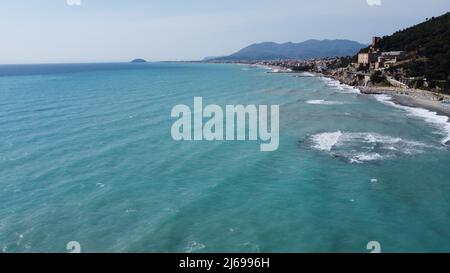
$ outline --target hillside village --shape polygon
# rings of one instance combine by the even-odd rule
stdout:
[[[379,37],[373,37],[369,46],[360,50],[357,54],[352,56],[299,59],[255,60],[251,61],[235,60],[231,62],[249,63],[276,67],[275,72],[299,72],[304,71],[320,73],[338,80],[349,85],[362,87],[406,89],[425,90],[440,94],[450,95],[450,12],[441,16],[428,19],[424,22],[406,29],[398,31],[389,36]]]
[[[409,76],[403,65],[413,61],[417,58],[416,53],[399,50],[395,51],[382,51],[379,46],[381,37],[373,37],[370,46],[360,51],[356,56],[350,57],[341,57],[304,60],[278,60],[251,62],[254,64],[267,66],[278,67],[272,72],[309,72],[325,74],[334,78],[348,85],[366,87],[386,87],[418,89],[433,91],[439,93],[450,93],[448,80],[442,80],[428,79],[424,76]]]
[[[365,86],[391,86],[403,88],[423,88],[427,89],[440,88],[434,85],[432,86],[428,80],[424,77],[409,77],[404,69],[400,65],[410,61],[412,56],[408,55],[408,53],[400,50],[396,51],[381,51],[378,45],[381,39],[380,37],[373,37],[372,42],[368,49],[362,50],[357,56],[357,60],[343,67],[339,67],[339,59],[335,60],[337,68],[335,67],[326,71],[328,73],[339,79],[345,83],[352,85]]]

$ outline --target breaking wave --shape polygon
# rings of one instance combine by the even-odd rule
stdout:
[[[311,136],[311,138],[313,142],[313,147],[319,150],[326,151],[330,151],[337,142],[342,135],[341,131],[336,131],[338,132],[330,132],[318,134]]]
[[[321,100],[309,100],[305,101],[305,103],[310,104],[329,105],[335,105],[344,104],[343,102],[335,101],[330,101],[319,99]]]
[[[326,152],[335,157],[346,159],[350,163],[362,163],[370,161],[375,161],[392,158],[404,155],[410,155],[419,154],[425,152],[430,146],[420,142],[407,140],[397,137],[386,136],[375,133],[367,132],[344,132],[338,131],[334,132],[327,132],[311,135],[306,142],[314,149],[321,151]]]
[[[426,122],[431,124],[442,132],[447,136],[440,142],[445,145],[450,139],[450,119],[446,116],[439,115],[435,112],[430,111],[422,108],[410,107],[396,104],[390,100],[392,99],[390,96],[382,94],[374,95],[377,100],[385,104],[393,106],[397,108],[405,110],[409,115],[421,118]]]
[[[303,72],[301,73],[298,74],[304,77],[315,77],[315,74],[308,72]]]
[[[344,84],[341,83],[337,80],[330,78],[324,77],[320,77],[326,84],[334,89],[336,89],[343,93],[350,93],[359,94],[361,93],[360,90],[354,87]]]

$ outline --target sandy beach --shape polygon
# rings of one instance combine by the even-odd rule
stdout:
[[[422,90],[414,89],[391,88],[387,87],[358,87],[363,94],[383,94],[391,96],[393,102],[404,106],[424,108],[431,111],[438,113],[440,115],[444,115],[450,117],[450,103],[444,103],[446,102],[450,102],[450,96],[444,94],[440,94]]]

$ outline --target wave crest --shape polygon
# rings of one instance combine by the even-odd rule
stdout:
[[[393,99],[389,96],[384,94],[374,95],[374,96],[378,101],[391,106],[407,111],[410,116],[418,117],[422,119],[426,122],[441,130],[446,136],[441,142],[444,146],[450,139],[450,125],[449,118],[446,116],[439,115],[435,112],[430,111],[426,109],[406,106],[400,105],[395,103],[390,100]]]
[[[403,155],[411,155],[423,153],[429,146],[423,143],[409,140],[405,140],[399,137],[392,137],[369,132],[345,132],[337,131],[335,132],[326,132],[312,135],[308,138],[308,142],[311,148],[324,152],[328,152],[332,156],[346,159],[349,163],[362,163],[370,161],[377,161],[390,158],[394,158]]]
[[[321,78],[326,84],[334,89],[336,89],[343,93],[350,93],[359,94],[361,93],[360,90],[354,87],[344,84],[341,83],[337,80],[330,78],[325,77],[321,77]]]
[[[305,103],[310,104],[327,105],[335,105],[344,104],[343,102],[335,101],[329,101],[320,99],[318,100],[309,100],[305,101]]]

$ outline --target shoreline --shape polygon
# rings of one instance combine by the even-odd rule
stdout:
[[[431,92],[422,90],[410,89],[404,89],[384,87],[370,87],[356,86],[361,92],[361,94],[372,95],[381,94],[390,96],[393,103],[408,107],[421,108],[437,113],[439,115],[443,115],[450,118],[450,104],[443,103],[438,99],[443,98],[450,99],[448,96],[441,94],[437,95]]]
[[[330,77],[329,75],[321,75],[324,77],[337,81],[341,84],[358,89],[362,95],[385,95],[389,97],[389,101],[394,106],[401,106],[412,109],[421,109],[427,111],[437,117],[445,118],[445,120],[438,118],[437,120],[433,118],[430,121],[429,117],[425,118],[429,122],[443,125],[443,129],[448,135],[441,142],[443,146],[450,147],[450,96],[445,94],[436,93],[424,90],[406,88],[384,87],[351,86],[334,77]],[[422,113],[418,116],[424,117]],[[442,103],[441,101],[445,101],[447,103]]]
[[[359,90],[361,94],[368,95],[381,95],[381,94],[390,96],[392,103],[409,107],[425,109],[441,116],[445,116],[450,119],[450,95],[442,94],[424,90],[407,88],[366,86],[355,86],[349,85],[337,77],[327,74],[310,71],[297,71],[287,70],[284,67],[275,65],[259,65],[251,64],[251,65],[260,67],[272,71],[268,71],[265,73],[298,74],[307,73],[314,77],[323,77],[338,81],[341,84],[350,86]],[[447,101],[449,103],[442,103],[441,100]],[[297,77],[304,77],[302,76],[294,75]]]
[[[337,81],[341,84],[347,85],[358,89],[361,94],[370,95],[386,95],[390,96],[392,102],[396,104],[409,107],[425,109],[429,111],[434,112],[438,115],[445,116],[450,119],[450,95],[418,89],[394,87],[390,86],[383,87],[375,86],[363,86],[357,85],[355,86],[349,85],[338,77],[327,74],[320,75]],[[448,103],[440,102],[444,101]]]

